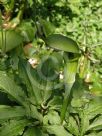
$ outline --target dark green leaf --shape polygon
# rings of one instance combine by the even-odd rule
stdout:
[[[51,34],[53,35],[49,35],[46,39],[46,41],[47,45],[55,49],[62,50],[63,51],[75,53],[79,53],[79,49],[77,43],[75,41],[68,37],[64,36],[60,34]]]
[[[26,95],[25,95],[23,90],[17,85],[16,84],[5,72],[1,71],[0,72],[0,89],[2,89],[4,90],[3,91],[11,96],[17,101],[21,103],[22,105],[26,105],[25,104]],[[0,90],[1,92],[2,90]]]

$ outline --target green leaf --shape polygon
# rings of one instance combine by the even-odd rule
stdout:
[[[63,100],[62,97],[58,96],[54,96],[53,99],[50,100],[48,104],[50,110],[51,109],[60,110],[62,105]]]
[[[91,123],[90,126],[89,125],[88,130],[101,130],[102,128],[102,116],[101,116],[97,118],[93,121],[92,125]]]
[[[53,33],[54,33],[55,28],[54,27],[51,23],[52,22],[45,21],[47,20],[40,19],[40,22],[42,26],[45,36],[47,36]]]
[[[32,0],[27,0],[30,5],[30,7],[33,5],[34,1]]]
[[[73,62],[68,62],[64,65],[66,65],[64,71],[64,80],[65,84],[69,84],[69,85],[74,83],[75,82],[75,78],[77,71],[78,62],[76,61],[71,61]]]
[[[57,125],[52,125],[50,126],[45,126],[45,127],[49,134],[54,134],[56,136],[72,136],[70,133],[65,130],[63,126]]]
[[[30,128],[25,132],[23,136],[47,136],[45,135],[41,132],[41,129],[36,127],[31,127],[33,128]]]
[[[100,136],[102,135],[97,135],[97,133],[93,132],[95,133],[91,133],[87,135],[84,136],[97,136],[95,135]]]
[[[79,112],[80,120],[81,118],[80,129],[80,135],[84,135],[87,130],[89,126],[89,119],[87,115],[82,111],[83,112]]]
[[[40,121],[41,123],[43,118],[42,115],[39,111],[38,113],[37,107],[31,104],[30,107],[30,115],[31,117],[36,119]]]
[[[1,9],[0,11],[0,29],[2,25],[2,18]]]
[[[29,125],[30,124],[29,120],[23,119],[25,120],[12,120],[9,122],[5,123],[5,125],[3,125],[0,129],[0,136],[17,136],[23,133],[25,126]]]
[[[67,128],[71,134],[75,135],[76,136],[80,135],[79,134],[79,130],[78,125],[75,119],[71,116],[70,116],[68,121],[68,125]]]
[[[2,89],[4,90],[2,91],[10,95],[11,96],[17,101],[23,105],[25,105],[25,103],[26,95],[25,95],[23,90],[17,85],[16,84],[5,72],[1,71],[0,72],[0,89]],[[1,91],[3,90],[0,90]]]
[[[19,75],[19,76],[22,80],[22,81],[26,86],[28,94],[29,97],[33,99],[33,103],[34,102],[34,98],[33,89],[31,85],[31,83],[27,74],[26,68],[27,66],[27,61],[20,58],[19,61],[18,67]]]
[[[65,91],[63,103],[61,111],[61,122],[63,122],[63,120],[64,120],[67,109],[68,108],[70,107],[71,98],[72,96],[71,97],[72,93],[71,90],[75,81],[75,78],[77,71],[78,62],[76,61],[71,61],[73,62],[68,62],[65,64],[64,73],[64,77]]]
[[[3,51],[7,52],[10,51],[23,43],[23,38],[20,34],[13,30],[5,30],[7,31],[3,31],[3,39],[2,36],[2,31],[0,31],[0,47]]]
[[[35,99],[36,104],[39,104],[39,106],[42,102],[42,96],[41,91],[39,87],[39,82],[37,80],[37,74],[36,70],[31,68],[30,64],[28,63],[26,67],[26,69],[27,75],[31,84],[33,91],[33,92]]]
[[[20,32],[20,33],[24,39],[25,42],[29,42],[33,41],[33,40],[35,36],[36,31],[37,31],[35,27],[32,26],[31,22],[26,21],[22,21],[22,22],[19,27],[18,29]]]
[[[0,120],[6,120],[12,118],[22,117],[26,115],[25,110],[24,108],[20,106],[16,106],[12,107],[10,106],[0,105]]]
[[[63,51],[75,53],[79,53],[79,49],[77,43],[75,41],[70,38],[60,34],[54,34],[50,35],[46,38],[45,43],[46,41],[47,45],[55,49],[62,50]]]
[[[89,104],[87,109],[86,107],[85,113],[88,117],[90,119],[94,118],[96,115],[102,114],[102,103],[101,105],[102,101],[102,98],[101,97],[99,98],[96,97],[96,99],[93,99]]]
[[[60,117],[57,112],[53,111],[49,111],[51,112],[48,112],[48,114],[44,116],[43,120],[43,124],[46,125],[50,124],[57,125],[61,123]]]
[[[102,136],[102,131],[98,133],[97,132],[97,136]],[[96,135],[95,134],[95,136],[96,136]]]

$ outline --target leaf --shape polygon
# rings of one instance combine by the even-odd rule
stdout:
[[[64,71],[64,80],[65,84],[71,84],[75,82],[75,78],[77,71],[78,62],[76,61],[71,61],[73,62],[68,62],[64,65],[66,65]]]
[[[102,136],[102,131],[98,133],[97,132],[97,136]]]
[[[47,20],[40,19],[40,22],[42,26],[45,36],[47,36],[53,33],[54,33],[55,28],[54,27],[51,23],[52,22],[45,21]]]
[[[58,96],[54,96],[53,99],[51,99],[48,103],[49,109],[51,109],[60,110],[62,105],[63,100],[62,97]]]
[[[80,120],[81,118],[80,129],[80,135],[84,135],[87,130],[89,126],[89,119],[87,115],[82,111],[83,112],[79,112]]]
[[[33,0],[27,0],[30,5],[31,8],[34,2],[33,1]]]
[[[3,31],[3,39],[2,36],[2,31],[0,31],[0,48],[3,49],[1,50],[6,52],[10,51],[23,43],[23,38],[20,34],[13,30],[5,30],[7,31]]]
[[[43,124],[45,125],[52,124],[50,125],[54,124],[52,125],[57,125],[61,123],[60,117],[56,111],[49,111],[47,115],[44,116],[43,120]]]
[[[24,108],[20,106],[16,106],[12,107],[10,106],[0,105],[0,120],[6,120],[12,118],[22,117],[26,115],[25,110]]]
[[[97,133],[94,132],[94,133],[91,133],[87,135],[84,135],[84,136],[96,136],[96,135],[99,136],[99,135],[97,135]],[[101,135],[100,135],[101,136]]]
[[[31,22],[23,21],[22,22],[19,27],[18,29],[20,32],[20,33],[24,39],[25,42],[29,42],[33,41],[33,40],[35,36],[36,30],[36,28],[32,26]]]
[[[39,111],[38,113],[37,107],[31,104],[30,107],[30,115],[31,117],[36,119],[40,121],[41,124],[43,117],[41,113]]]
[[[0,30],[2,26],[2,19],[1,8],[0,10]]]
[[[88,61],[87,57],[81,56],[80,61],[80,70],[79,74],[80,78],[85,78],[88,71],[89,65],[89,59]]]
[[[92,125],[91,123],[90,126],[89,125],[88,130],[101,130],[102,128],[102,116],[101,116],[97,118],[93,121]]]
[[[41,91],[39,87],[39,82],[37,80],[37,74],[36,70],[31,68],[30,64],[28,63],[26,67],[26,69],[27,75],[31,84],[33,91],[33,92],[35,99],[36,104],[39,104],[39,106],[42,102],[42,96]]]
[[[5,72],[1,71],[0,72],[0,89],[2,89],[4,90],[2,91],[8,94],[11,96],[17,101],[23,105],[25,105],[25,100],[26,102],[25,98],[26,100],[26,95],[25,95],[23,90],[17,85],[16,84]],[[0,90],[1,91],[3,90]]]
[[[85,113],[88,117],[90,119],[94,118],[96,115],[102,114],[102,103],[101,105],[102,101],[102,98],[101,97],[99,98],[96,97],[96,98],[92,100],[89,104],[87,110],[86,108]]]
[[[72,136],[70,133],[65,130],[63,126],[57,125],[50,125],[52,126],[48,125],[50,126],[45,126],[45,127],[49,134],[54,134],[56,136]]]
[[[72,96],[71,90],[73,85],[75,81],[75,78],[77,70],[78,62],[76,61],[71,61],[73,62],[68,62],[65,64],[64,73],[64,79],[65,91],[63,103],[61,111],[61,122],[63,122],[63,120],[64,120],[67,109],[68,108],[70,107],[71,97],[72,97],[71,94]]]
[[[11,104],[11,101],[8,99],[7,94],[6,94],[2,92],[0,92],[0,105],[7,105]]]
[[[53,34],[51,35],[50,35],[46,38],[45,43],[46,41],[47,45],[55,49],[62,50],[63,51],[75,53],[79,53],[79,49],[77,43],[75,41],[68,37],[64,36],[60,34]]]
[[[23,136],[47,136],[45,135],[41,132],[41,129],[36,127],[31,127],[33,128],[30,128],[25,132]]]
[[[23,133],[24,129],[24,127],[30,124],[30,121],[25,119],[21,120],[11,120],[11,121],[6,123],[5,125],[0,128],[0,136],[17,136]]]
[[[38,76],[40,80],[40,83],[43,87],[44,93],[43,97],[45,104],[46,102],[51,96],[53,92],[52,89],[53,91],[56,87],[58,83],[59,77],[59,73],[61,69],[63,66],[62,67],[63,63],[63,58],[61,54],[57,52],[54,52],[49,55],[44,55],[44,56],[40,62],[37,68],[37,71],[39,76]]]
[[[31,83],[27,74],[26,67],[27,67],[27,63],[26,60],[25,60],[21,58],[20,57],[18,67],[19,75],[22,80],[22,81],[26,86],[28,94],[28,95],[31,99],[32,96],[33,100],[34,102],[34,97],[33,90],[31,84]]]
[[[70,116],[68,120],[68,124],[67,128],[71,134],[75,135],[76,136],[80,135],[79,134],[79,130],[78,125],[75,119],[71,116]]]

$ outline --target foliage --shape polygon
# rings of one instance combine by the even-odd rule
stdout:
[[[102,60],[102,38],[101,40],[102,32],[101,33],[102,18],[101,10],[102,2],[101,1],[91,0],[90,1],[86,0],[0,0],[0,76],[0,136],[50,136],[102,136]]]

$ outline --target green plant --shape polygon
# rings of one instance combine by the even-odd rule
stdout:
[[[64,31],[64,26],[63,22],[66,24],[67,23],[65,18],[68,16],[64,13],[69,12],[71,15],[68,20],[71,26],[71,21],[74,17],[74,13],[80,15],[79,9],[83,10],[86,3],[85,1],[81,2],[80,6],[78,7],[80,0],[76,2],[66,1],[58,1],[54,0],[46,1],[41,0],[37,1],[35,0],[25,1],[11,0],[10,2],[6,1],[0,1],[1,12],[0,17],[0,93],[0,136],[33,136],[31,135],[40,136],[97,136],[95,135],[102,136],[102,113],[101,88],[101,78],[98,69],[95,65],[97,64],[97,59],[93,59],[91,55],[90,57],[91,48],[94,56],[99,49],[94,50],[94,48],[89,47],[89,41],[87,44],[87,31],[85,26],[79,28],[80,20],[76,25],[76,17],[75,22],[72,20],[72,24],[74,22],[79,31],[76,33],[75,31],[69,32],[69,30]],[[85,43],[83,48],[82,43],[84,42],[80,40],[80,34],[84,29],[84,37]],[[89,87],[96,89],[95,94],[91,93],[94,91],[89,91]],[[100,60],[101,52],[95,57],[100,59],[99,65],[101,61],[101,58]],[[60,15],[65,17],[59,22],[61,24],[57,24],[61,18]],[[97,72],[92,74],[94,67]],[[52,13],[47,11],[52,8]],[[29,15],[32,10],[33,15]],[[90,78],[86,77],[91,74]],[[65,5],[69,2],[69,6]],[[96,92],[98,87],[98,93]],[[55,25],[54,27],[51,22]],[[63,32],[65,34],[60,34]],[[93,62],[95,64],[93,67]],[[90,67],[92,67],[92,72]]]

